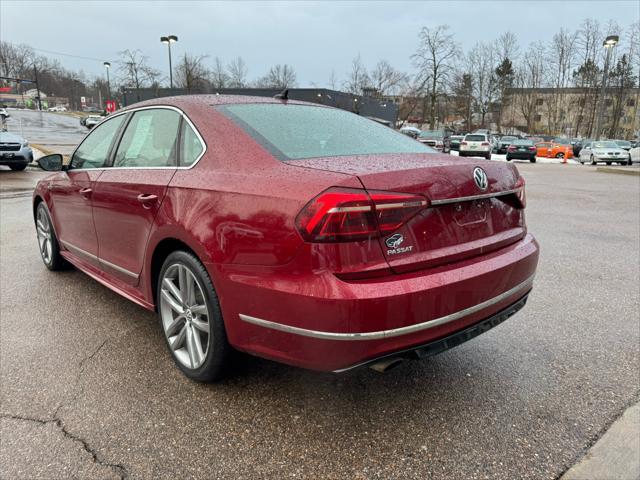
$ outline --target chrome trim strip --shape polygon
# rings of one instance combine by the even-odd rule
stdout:
[[[60,244],[61,242],[65,247],[66,248],[74,251],[81,254],[94,260],[99,260],[97,256],[78,247],[66,241],[62,240],[60,240]]]
[[[100,263],[105,265],[118,271],[119,272],[137,279],[139,275],[121,267],[105,260],[101,259],[97,256],[78,247],[66,241],[61,240],[60,242],[68,249],[74,251],[99,262]]]
[[[334,207],[328,210],[328,213],[352,212],[358,212],[371,211],[371,206],[355,206],[351,207]]]
[[[417,332],[428,329],[447,323],[454,321],[482,310],[502,301],[515,294],[532,286],[535,274],[523,282],[497,296],[478,304],[465,309],[445,316],[420,323],[394,329],[370,332],[354,333],[345,333],[311,330],[273,322],[243,314],[238,315],[241,320],[255,325],[280,331],[318,339],[345,341],[372,340],[384,338],[390,338]]]
[[[107,261],[103,259],[99,259],[99,262],[121,273],[131,277],[135,279],[137,279],[139,275],[112,263]]]
[[[487,198],[503,196],[519,192],[521,188],[514,189],[497,192],[488,193],[471,196],[454,198],[449,199],[433,200],[431,201],[431,205],[440,205],[483,199]]]
[[[87,171],[120,169],[131,169],[154,170],[159,169],[188,170],[194,167],[206,153],[208,147],[206,143],[198,130],[186,114],[179,108],[169,105],[152,105],[127,109],[114,113],[103,120],[100,124],[115,117],[129,113],[133,113],[137,111],[152,109],[170,109],[178,112],[186,121],[195,133],[201,144],[203,149],[199,157],[189,166],[169,166],[147,167],[105,167],[81,169],[71,169],[67,171]],[[77,150],[82,144],[91,132],[88,132],[84,139],[79,143],[69,157],[69,159],[72,159]]]

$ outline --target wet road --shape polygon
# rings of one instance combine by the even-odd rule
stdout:
[[[75,147],[85,136],[88,130],[79,123],[79,119],[75,117],[51,112],[40,112],[28,110],[9,110],[10,116],[7,120],[7,131],[19,134],[33,144],[39,144],[57,153],[68,154],[72,152]]]
[[[593,169],[577,166],[521,164],[528,186],[528,224],[541,243],[542,253],[535,288],[525,309],[502,325],[461,346],[426,361],[407,363],[382,375],[366,369],[343,375],[314,373],[244,356],[234,376],[219,384],[203,385],[188,381],[172,363],[155,317],[76,271],[53,273],[43,267],[39,258],[28,199],[0,199],[1,230],[0,257],[1,324],[0,347],[1,402],[0,419],[0,470],[5,478],[422,478],[554,479],[564,472],[626,407],[639,399],[639,342],[640,182],[638,177],[597,173]]]

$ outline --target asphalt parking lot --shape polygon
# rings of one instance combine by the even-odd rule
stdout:
[[[134,305],[77,271],[53,273],[45,269],[39,257],[28,198],[0,199],[0,382],[0,476],[13,479],[52,478],[472,478],[556,478],[566,471],[625,409],[639,400],[640,384],[640,177],[596,172],[592,167],[519,163],[527,182],[527,223],[541,244],[541,259],[534,290],[524,310],[495,329],[459,347],[425,361],[406,363],[382,375],[367,369],[339,375],[310,372],[251,357],[239,357],[236,375],[218,384],[204,385],[191,382],[174,366],[154,315]]]

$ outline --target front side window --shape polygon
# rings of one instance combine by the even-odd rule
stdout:
[[[117,115],[119,116],[104,121],[93,129],[81,144],[73,155],[70,165],[72,169],[103,168],[107,160],[110,148],[115,136],[123,122],[126,115]]]
[[[191,126],[185,120],[182,124],[180,152],[180,158],[181,166],[191,166],[201,155],[204,149],[201,141]]]
[[[176,165],[177,134],[180,121],[180,114],[173,109],[153,109],[141,110],[134,113],[132,118],[127,126],[115,156],[113,167],[164,167]]]
[[[399,153],[436,153],[434,150],[409,137],[378,123],[340,109],[294,104],[237,104],[218,107],[220,111],[230,118],[273,155],[280,160],[294,160],[310,158]]]

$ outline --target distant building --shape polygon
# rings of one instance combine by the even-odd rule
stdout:
[[[570,137],[588,137],[594,135],[599,89],[573,88],[551,88],[514,88],[506,90],[506,101],[502,108],[502,129],[514,128],[531,133],[544,133],[552,135],[564,135]],[[602,127],[603,135],[612,138],[632,138],[637,136],[640,125],[640,87],[622,90],[615,88],[608,88],[605,94]]]

